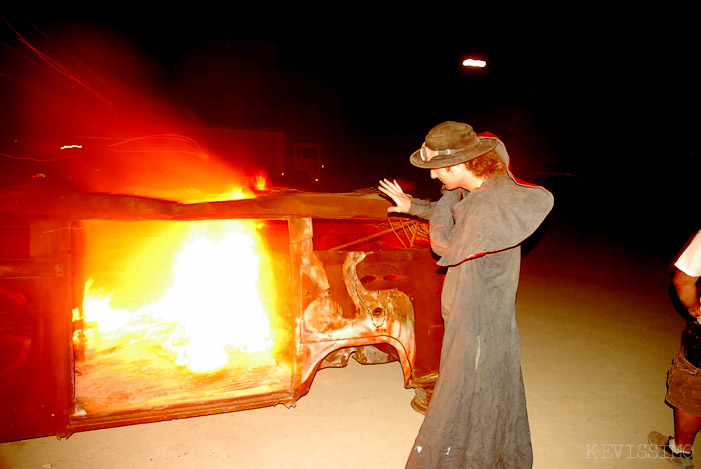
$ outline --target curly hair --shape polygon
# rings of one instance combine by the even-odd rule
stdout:
[[[507,169],[506,166],[495,150],[492,150],[487,153],[464,163],[469,170],[476,176],[482,178],[490,178],[505,173]]]

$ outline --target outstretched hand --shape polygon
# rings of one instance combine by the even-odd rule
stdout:
[[[411,204],[411,200],[409,196],[405,194],[400,185],[395,181],[390,181],[387,179],[381,179],[379,183],[378,189],[383,193],[392,199],[395,205],[388,208],[388,212],[395,212],[404,213],[408,212]]]

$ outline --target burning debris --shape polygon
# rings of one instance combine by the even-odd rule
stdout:
[[[22,50],[8,64],[17,81],[17,123],[29,136],[17,139],[9,157],[16,172],[25,162],[34,178],[0,189],[0,235],[5,241],[0,260],[0,301],[0,307],[15,305],[0,312],[0,350],[9,350],[11,366],[0,368],[0,440],[55,434],[63,437],[75,431],[283,404],[291,406],[308,391],[317,370],[330,366],[343,366],[351,355],[364,364],[401,361],[405,386],[420,389],[423,397],[434,381],[442,331],[438,298],[441,280],[419,222],[397,228],[387,216],[388,203],[375,192],[328,194],[269,189],[275,178],[299,178],[312,185],[318,183],[322,166],[317,145],[291,142],[282,131],[197,127],[168,105],[142,74],[142,58],[132,50],[118,50],[105,40],[87,45],[83,36],[63,50],[50,41],[36,42],[21,35]]]

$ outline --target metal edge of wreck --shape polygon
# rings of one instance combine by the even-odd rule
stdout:
[[[56,218],[76,220],[82,219],[153,220],[182,220],[244,218],[280,218],[303,217],[343,219],[347,218],[370,219],[385,218],[390,203],[376,192],[366,190],[346,193],[324,193],[293,191],[281,191],[259,192],[256,197],[227,201],[192,203],[188,204],[167,200],[120,194],[86,193],[69,187],[40,184],[27,184],[0,188],[0,217],[25,218]]]

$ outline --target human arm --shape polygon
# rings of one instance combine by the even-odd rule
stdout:
[[[378,189],[396,204],[388,208],[388,212],[404,213],[424,219],[433,219],[434,215],[444,218],[449,222],[446,224],[452,226],[453,209],[461,197],[462,190],[443,191],[443,195],[438,202],[433,202],[426,200],[413,197],[405,193],[397,182],[384,179],[379,181]],[[443,226],[443,221],[438,224]]]
[[[460,190],[452,190],[450,191],[444,191],[442,197],[436,202],[431,205],[429,214],[430,226],[430,236],[432,249],[438,256],[443,256],[450,251],[453,238],[455,234],[455,209],[457,204],[461,199],[462,194]]]
[[[388,208],[388,212],[405,213],[419,218],[428,219],[433,202],[426,200],[415,198],[405,193],[397,182],[383,179],[378,187],[380,191],[392,199],[395,205]]]
[[[701,304],[699,300],[699,294],[696,285],[699,277],[690,276],[678,268],[673,276],[673,284],[677,293],[679,300],[687,309],[690,315],[695,318],[701,317]]]
[[[384,194],[388,196],[395,204],[387,209],[388,212],[408,213],[411,205],[411,197],[404,193],[404,192],[400,185],[395,180],[391,181],[387,179],[381,179],[379,183],[378,189]]]
[[[414,198],[404,193],[397,182],[382,179],[378,188],[381,192],[389,197],[396,205],[388,208],[388,212],[404,213],[430,220],[430,232],[431,246],[434,252],[440,256],[448,250],[452,239],[455,224],[454,211],[457,204],[465,194],[463,190],[444,190],[441,198],[436,202]]]
[[[680,301],[687,309],[691,316],[697,318],[701,316],[700,312],[699,293],[696,285],[698,280],[701,276],[701,232],[697,232],[679,256],[674,265],[676,269],[672,282],[674,286]]]

